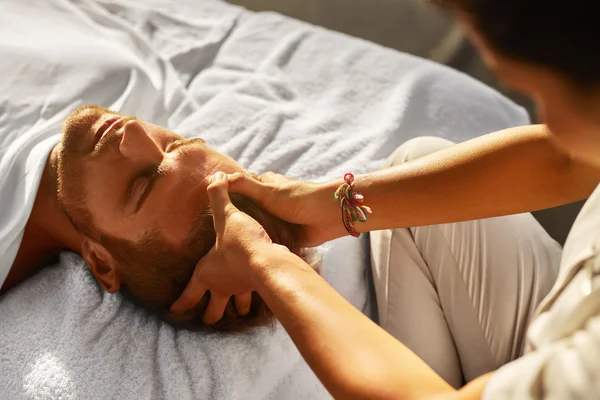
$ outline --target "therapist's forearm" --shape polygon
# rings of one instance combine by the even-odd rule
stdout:
[[[471,140],[392,168],[355,177],[355,190],[365,195],[365,203],[374,210],[367,223],[356,224],[356,228],[361,232],[382,229],[420,226],[477,219],[539,210],[573,202],[588,197],[600,180],[600,171],[574,160],[557,150],[545,126],[537,125],[503,130]],[[329,204],[323,212],[327,215],[338,212],[339,206],[330,200],[331,194],[340,182],[336,181],[323,185],[320,204]]]
[[[344,299],[309,266],[291,253],[278,252],[276,257],[266,257],[255,264],[254,268],[258,292],[288,332],[306,361],[326,387],[336,399],[426,399],[455,391],[425,363],[407,348],[367,318]]]

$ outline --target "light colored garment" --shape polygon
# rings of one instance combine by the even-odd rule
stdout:
[[[80,105],[93,103],[121,110],[190,137],[199,135],[255,173],[271,170],[310,180],[340,179],[347,170],[357,173],[377,169],[398,145],[415,136],[431,134],[462,141],[483,133],[529,122],[524,111],[492,90],[462,74],[438,65],[270,13],[254,14],[220,1],[45,0],[41,1],[3,0],[0,16],[2,111],[2,124],[23,133]],[[59,264],[45,270],[0,298],[0,398],[129,399],[319,399],[330,398],[279,325],[247,335],[207,335],[175,330],[120,298],[101,292],[79,256],[63,255]],[[322,275],[359,310],[369,310],[367,237],[357,241],[348,237],[319,249],[323,256]]]
[[[500,369],[493,377],[486,388],[484,399],[600,399],[600,185],[585,204],[574,224],[564,248],[559,277],[551,292],[537,310],[528,332],[526,354],[520,359]]]
[[[32,210],[39,184],[49,152],[58,141],[59,136],[51,126],[47,126],[33,129],[19,136],[17,140],[9,134],[10,132],[0,126],[0,284],[1,288],[18,252],[28,218]]]
[[[557,277],[562,249],[529,213],[497,218],[405,229],[385,230],[371,233],[372,265],[378,308],[380,325],[424,360],[441,376],[456,388],[519,357],[525,345],[525,333],[534,310],[551,289]],[[411,140],[403,145],[389,158],[387,166],[400,164],[451,146],[451,142],[437,138],[425,137]]]

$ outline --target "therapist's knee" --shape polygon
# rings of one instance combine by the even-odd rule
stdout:
[[[425,136],[419,137],[407,141],[397,148],[387,160],[384,167],[388,167],[401,164],[407,162],[452,146],[455,144],[451,141],[443,138],[430,136]]]

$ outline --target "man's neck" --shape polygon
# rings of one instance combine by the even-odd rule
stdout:
[[[58,149],[58,145],[53,148],[46,163],[34,205],[28,223],[40,234],[46,237],[49,247],[54,248],[58,251],[69,250],[80,252],[80,249],[82,237],[75,229],[68,219],[58,201],[58,175],[57,171]]]
[[[56,167],[58,156],[58,146],[55,146],[47,160],[35,200],[16,259],[4,284],[2,290],[8,289],[34,274],[49,263],[54,261],[59,253],[64,250],[70,250],[80,253],[82,238],[72,225],[64,213],[58,201],[57,189],[58,185],[58,176]]]

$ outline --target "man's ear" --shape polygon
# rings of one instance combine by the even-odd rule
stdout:
[[[81,249],[82,255],[99,284],[109,293],[116,293],[120,288],[121,283],[120,276],[120,267],[118,263],[106,248],[100,244],[86,237],[83,241]]]

